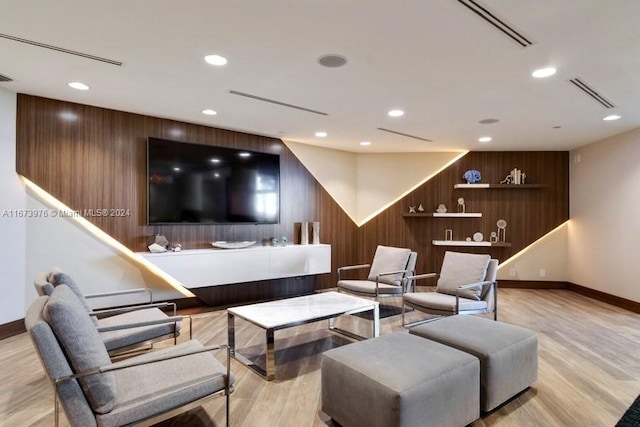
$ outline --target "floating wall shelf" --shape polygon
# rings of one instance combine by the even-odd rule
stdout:
[[[507,242],[496,242],[482,241],[478,242],[474,241],[465,241],[443,240],[433,240],[432,244],[436,246],[455,246],[478,247],[511,247],[511,243]]]
[[[453,189],[527,189],[544,188],[548,185],[540,184],[492,184],[482,183],[480,184],[455,184]]]
[[[482,213],[428,213],[421,212],[417,213],[404,213],[403,216],[406,217],[424,217],[445,218],[473,218],[482,217]]]

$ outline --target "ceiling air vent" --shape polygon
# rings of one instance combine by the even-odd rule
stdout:
[[[0,82],[10,82],[14,80],[10,78],[10,77],[0,74]]]
[[[432,140],[425,138],[400,132],[384,128],[377,128],[378,130],[398,135],[406,137],[420,140],[428,142],[433,142]]]
[[[56,51],[77,56],[118,66],[122,66],[122,62],[121,62],[106,58],[104,58],[81,52],[70,50],[68,49],[39,42],[21,38],[14,36],[0,33],[0,38],[3,38],[14,41],[39,47]]]
[[[312,113],[325,116],[328,116],[328,113],[323,112],[303,107],[290,104],[275,100],[254,95],[233,90],[230,90],[229,93],[232,94],[245,97],[256,100],[295,109]]]
[[[615,105],[605,98],[579,78],[574,78],[569,80],[573,85],[598,103],[605,108],[609,109],[611,108],[615,108]]]
[[[514,41],[523,47],[531,46],[534,43],[519,32],[514,29],[513,26],[508,24],[499,18],[485,7],[481,5],[476,0],[458,0],[458,2],[465,6]]]

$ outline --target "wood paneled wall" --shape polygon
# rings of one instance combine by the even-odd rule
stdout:
[[[568,219],[568,152],[474,152],[470,153],[360,228],[356,226],[284,144],[277,139],[61,101],[19,94],[17,118],[17,172],[25,176],[75,210],[111,208],[129,209],[130,217],[86,217],[93,223],[134,251],[144,251],[154,234],[164,234],[169,240],[181,242],[184,248],[206,248],[212,240],[262,240],[284,235],[294,240],[294,223],[302,221],[321,221],[321,242],[332,244],[332,273],[312,278],[280,280],[218,287],[198,291],[198,296],[210,305],[225,305],[245,301],[293,295],[335,286],[336,267],[370,261],[378,244],[408,247],[418,251],[418,272],[438,271],[445,248],[431,246],[431,240],[443,238],[445,229],[453,228],[455,239],[463,239],[478,230],[488,237],[498,219],[507,220],[507,239],[514,245],[509,248],[493,248],[488,251],[502,261]],[[281,154],[281,223],[277,225],[197,225],[145,226],[146,174],[146,140],[148,136],[202,144],[218,145]],[[522,190],[453,190],[453,184],[462,182],[463,171],[474,168],[482,172],[484,182],[498,183],[515,166],[527,173],[527,182],[546,184],[546,188]],[[403,218],[408,206],[421,204],[430,212],[443,202],[450,210],[455,210],[457,197],[465,197],[467,211],[483,212],[483,218],[470,219]],[[468,252],[487,252],[476,248]]]

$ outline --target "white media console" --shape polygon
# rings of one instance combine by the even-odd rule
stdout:
[[[195,288],[246,282],[292,277],[331,273],[331,246],[327,244],[319,245],[256,246],[240,249],[198,249],[159,253],[139,252],[139,254],[189,288]]]

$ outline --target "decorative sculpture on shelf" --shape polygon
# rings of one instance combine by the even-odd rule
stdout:
[[[492,242],[493,243],[498,241],[497,234],[496,232],[491,232],[490,238],[490,242]]]
[[[409,206],[409,213],[416,213],[416,206]]]
[[[447,209],[445,205],[443,204],[439,204],[437,209],[437,213],[446,213],[447,211]]]
[[[452,229],[446,229],[445,232],[445,240],[447,241],[451,241],[453,240],[452,233]]]
[[[457,203],[458,201],[458,213],[465,213],[465,203],[464,198],[458,198]]]
[[[503,184],[513,184],[517,185],[524,184],[527,175],[520,170],[516,168],[512,169],[509,174],[505,177],[506,178],[499,183]]]
[[[463,177],[467,182],[468,184],[472,184],[480,181],[481,179],[481,175],[479,171],[477,170],[468,170],[464,173]]]
[[[506,240],[506,230],[507,222],[503,219],[501,219],[497,221],[497,229],[498,227],[497,234],[497,241],[500,241],[505,242]]]
[[[418,212],[424,212],[425,209],[424,208],[422,204],[419,204],[418,208],[417,209]]]

